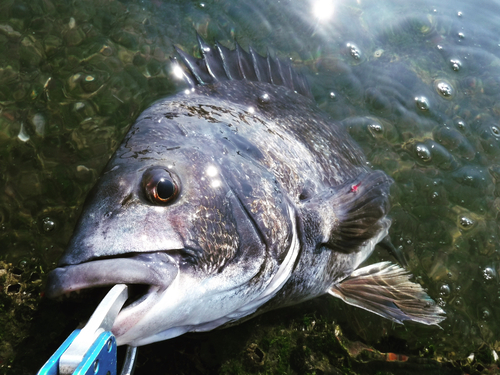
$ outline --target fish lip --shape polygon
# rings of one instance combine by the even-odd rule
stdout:
[[[49,298],[55,298],[79,290],[118,284],[143,284],[150,285],[149,292],[153,286],[158,291],[162,291],[168,288],[179,272],[179,265],[171,256],[164,251],[156,251],[143,253],[123,254],[119,256],[92,260],[79,264],[60,266],[49,273],[45,294]]]
[[[145,294],[137,300],[126,306],[121,309],[113,324],[111,330],[116,338],[118,346],[129,343],[123,340],[123,336],[139,322],[149,311],[153,310],[155,306],[161,298],[163,290],[157,286],[151,285],[146,294]]]

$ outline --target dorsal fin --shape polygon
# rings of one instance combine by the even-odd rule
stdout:
[[[203,58],[198,59],[186,53],[176,46],[174,46],[186,69],[183,69],[184,79],[192,86],[210,84],[220,81],[233,80],[244,80],[263,82],[287,87],[296,92],[309,98],[313,98],[306,78],[300,73],[296,72],[288,61],[272,58],[268,52],[266,57],[260,55],[251,48],[246,53],[237,42],[235,49],[231,50],[217,43],[212,48],[197,33],[198,44]],[[174,64],[178,64],[176,60],[172,60]]]

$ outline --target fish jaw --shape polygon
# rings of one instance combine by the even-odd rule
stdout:
[[[123,312],[119,313],[117,320],[125,325],[119,325],[119,331],[126,331],[139,322],[149,311],[158,307],[162,295],[172,285],[179,275],[179,266],[177,261],[171,256],[165,252],[138,253],[128,257],[124,257],[96,260],[74,265],[59,267],[49,273],[46,294],[48,298],[56,298],[73,292],[91,288],[109,286],[119,284],[135,285],[140,284],[149,286],[146,293],[139,296],[125,308],[127,319],[122,319]]]
[[[259,272],[259,267],[251,267],[243,268],[244,260],[239,264],[232,264],[225,268],[222,273],[201,275],[189,267],[180,267],[178,272],[167,287],[150,284],[147,294],[135,302],[122,309],[115,320],[112,331],[116,338],[118,345],[125,345],[142,346],[150,343],[175,337],[189,331],[205,331],[213,329],[233,319],[231,314],[242,306],[252,302],[265,286],[249,291],[248,284]]]
[[[46,294],[49,298],[54,298],[75,291],[90,288],[115,285],[119,283],[132,284],[145,284],[157,287],[160,291],[166,289],[176,277],[178,272],[178,266],[175,260],[171,256],[164,252],[149,253],[137,254],[130,257],[125,257],[96,260],[75,265],[59,267],[49,273]],[[154,263],[154,267],[150,266]]]
[[[121,310],[114,323],[112,331],[116,338],[118,345],[126,345],[139,346],[176,337],[189,331],[194,332],[210,331],[229,322],[236,321],[250,312],[238,314],[238,310],[250,304],[262,293],[262,289],[248,290],[248,280],[252,275],[242,275],[238,276],[234,273],[222,272],[226,275],[214,275],[201,279],[189,272],[181,271],[168,288],[161,290],[155,287],[151,287],[146,298],[139,303],[130,305]],[[259,270],[253,270],[254,277]],[[257,306],[249,312],[256,310]]]
[[[118,257],[91,261],[75,265],[59,267],[49,273],[46,294],[48,298],[55,298],[75,291],[118,284],[136,285],[140,284],[148,286],[147,292],[135,299],[119,312],[112,329],[119,345],[128,344],[138,346],[178,336],[188,331],[204,331],[213,329],[231,320],[231,313],[243,305],[251,303],[260,292],[259,287],[252,293],[246,291],[249,281],[259,273],[259,267],[243,267],[246,261],[226,267],[224,272],[214,275],[200,275],[165,252],[135,254],[129,257]]]
[[[128,305],[129,310],[133,307],[136,321],[140,319],[147,311],[155,306],[161,293],[167,289],[177,277],[179,273],[179,267],[174,258],[164,252],[147,253],[137,254],[130,257],[126,257],[97,260],[74,265],[59,267],[49,273],[46,294],[48,298],[55,298],[76,291],[97,287],[110,286],[121,283],[132,285],[140,284],[149,286],[147,292],[140,295]]]

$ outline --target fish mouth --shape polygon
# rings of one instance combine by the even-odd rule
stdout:
[[[83,263],[58,267],[49,273],[45,295],[50,298],[55,298],[67,295],[87,289],[112,286],[116,284],[127,284],[129,288],[129,297],[125,306],[120,313],[127,309],[128,321],[138,321],[150,309],[156,304],[162,292],[170,286],[179,273],[179,267],[174,258],[165,252],[159,251],[150,253],[136,253],[101,259],[91,260]],[[119,332],[125,332],[129,327],[119,327]]]

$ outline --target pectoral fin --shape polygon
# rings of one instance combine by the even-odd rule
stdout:
[[[437,325],[445,319],[444,312],[427,294],[420,285],[409,280],[411,276],[406,270],[389,262],[381,262],[356,270],[339,284],[329,288],[328,293],[343,300],[347,303],[374,313],[397,323],[408,320],[429,325]]]
[[[386,174],[380,171],[375,171],[363,175],[338,187],[336,193],[329,202],[334,207],[337,218],[339,222],[333,229],[326,244],[329,247],[333,250],[343,252],[355,252],[365,247],[366,242],[377,238],[375,242],[373,246],[380,240],[378,237],[384,232],[383,238],[391,222],[385,218],[389,208],[389,188],[392,181]]]

